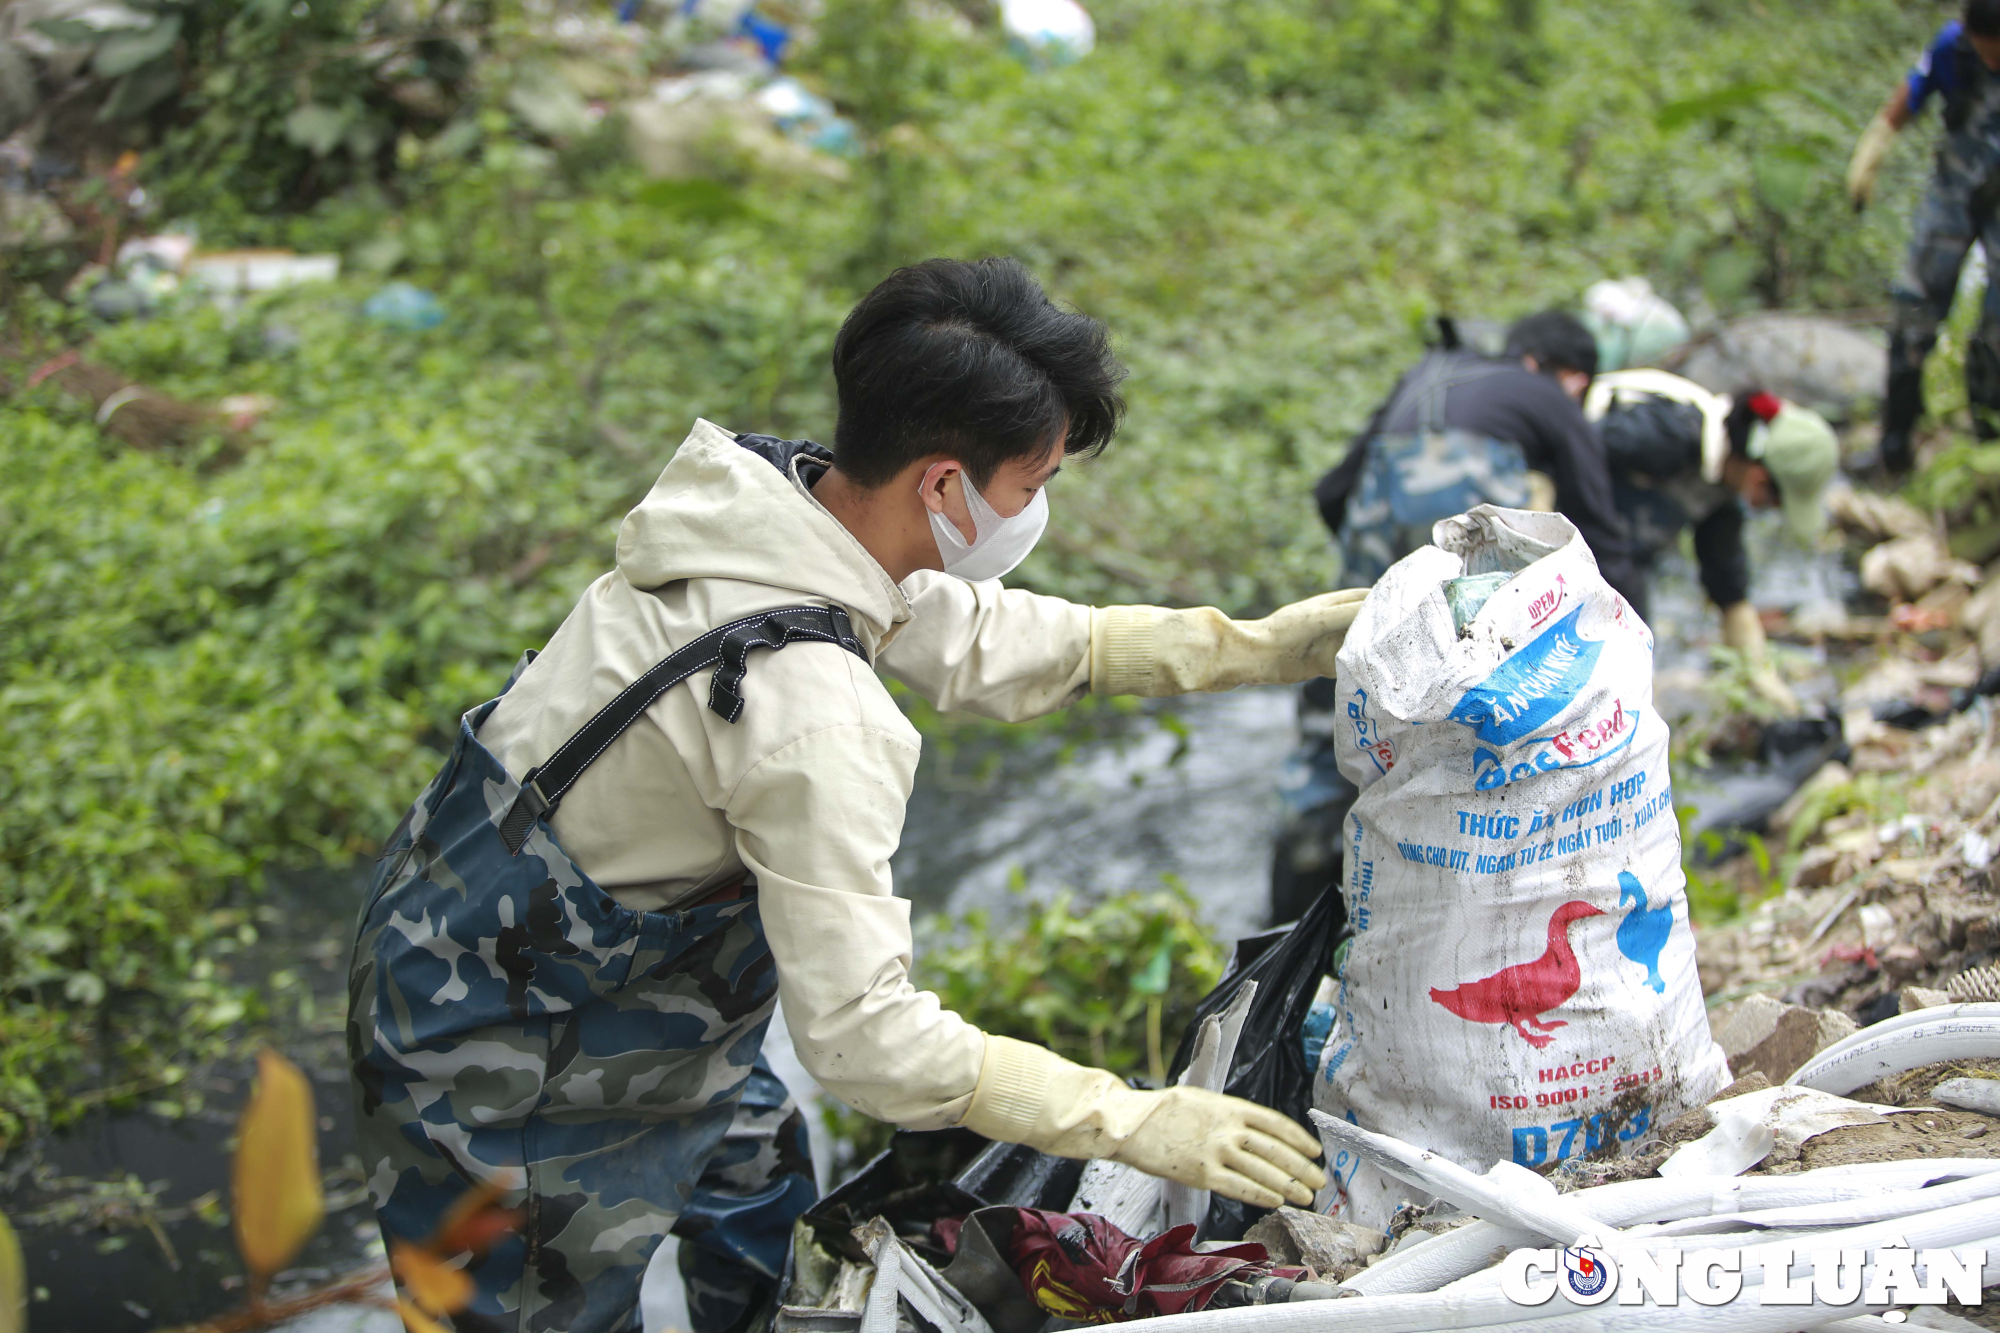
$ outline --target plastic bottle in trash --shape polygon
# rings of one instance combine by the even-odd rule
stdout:
[[[1074,0],[1001,0],[1001,19],[1010,49],[1032,67],[1043,68],[1071,63],[1088,54],[1094,45],[1094,24],[1088,13]]]
[[[361,311],[369,319],[395,327],[414,331],[431,329],[441,324],[446,316],[443,307],[434,294],[404,282],[392,282],[379,290],[364,303]]]

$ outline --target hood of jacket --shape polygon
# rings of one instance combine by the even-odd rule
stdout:
[[[767,585],[774,590],[772,606],[800,600],[834,603],[846,608],[871,650],[911,612],[906,597],[859,541],[813,497],[797,477],[801,466],[811,469],[826,457],[820,449],[759,436],[736,437],[709,421],[699,419],[646,496],[623,520],[616,545],[617,569],[634,588],[649,589],[683,579],[718,578]]]

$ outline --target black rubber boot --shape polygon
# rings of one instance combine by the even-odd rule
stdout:
[[[1912,361],[1906,340],[1900,334],[1892,338],[1889,360],[1890,368],[1883,407],[1879,455],[1882,464],[1892,475],[1908,474],[1914,463],[1912,434],[1924,411],[1924,402],[1921,359]]]

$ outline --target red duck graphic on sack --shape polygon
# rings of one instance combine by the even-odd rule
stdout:
[[[1505,968],[1487,977],[1462,984],[1450,990],[1430,989],[1430,998],[1467,1022],[1511,1025],[1535,1049],[1545,1048],[1554,1040],[1548,1033],[1567,1024],[1564,1020],[1544,1020],[1541,1016],[1557,1009],[1572,998],[1581,984],[1580,966],[1567,938],[1570,924],[1578,919],[1604,914],[1601,910],[1581,901],[1570,901],[1556,908],[1548,924],[1546,949],[1538,959]]]

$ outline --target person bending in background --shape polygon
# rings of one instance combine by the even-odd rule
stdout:
[[[1456,346],[1452,333],[1402,378],[1354,441],[1346,458],[1316,485],[1315,499],[1343,554],[1345,583],[1373,583],[1397,560],[1430,541],[1432,524],[1483,503],[1561,512],[1580,529],[1608,582],[1628,596],[1638,588],[1602,447],[1578,406],[1599,364],[1596,340],[1578,319],[1554,310],[1525,318],[1510,329],[1501,359]],[[1274,846],[1270,914],[1273,922],[1298,918],[1342,871],[1342,827],[1358,791],[1339,771],[1337,760],[1343,725],[1331,679],[1307,682],[1298,704],[1301,741],[1278,780],[1286,811]]]
[[[1743,538],[1745,508],[1781,508],[1790,533],[1809,548],[1816,544],[1822,525],[1821,494],[1838,467],[1838,442],[1830,425],[1814,412],[1758,390],[1733,397],[1713,394],[1689,380],[1659,370],[1631,370],[1598,377],[1585,397],[1584,414],[1597,425],[1610,466],[1616,503],[1629,528],[1637,571],[1634,590],[1626,594],[1644,618],[1648,613],[1649,575],[1660,553],[1673,548],[1681,529],[1691,527],[1702,588],[1721,610],[1725,643],[1745,657],[1757,693],[1784,713],[1796,713],[1799,705],[1772,666],[1760,618],[1748,599],[1751,569]]]
[[[1457,346],[1435,348],[1404,376],[1356,437],[1345,460],[1324,476],[1314,490],[1318,508],[1342,551],[1345,582],[1372,585],[1394,562],[1430,541],[1432,524],[1482,503],[1559,511],[1579,528],[1611,586],[1625,593],[1634,576],[1602,449],[1579,406],[1599,364],[1596,341],[1580,321],[1562,311],[1548,311],[1523,319],[1510,330],[1503,356],[1497,360]]]
[[[1989,257],[2000,253],[1995,206],[2000,200],[2000,41],[2000,0],[1968,0],[1960,20],[1947,22],[1858,142],[1847,173],[1847,191],[1857,211],[1870,202],[1879,168],[1897,134],[1935,97],[1942,102],[1945,133],[1938,149],[1934,171],[1916,213],[1905,265],[1891,287],[1894,316],[1879,456],[1891,473],[1906,473],[1914,463],[1911,435],[1924,411],[1923,365],[1950,310],[1963,263],[1975,239],[1981,240]],[[2000,294],[1991,282],[1985,291],[1979,327],[1966,352],[1965,383],[1977,433],[1987,440],[2000,431]]]

